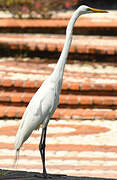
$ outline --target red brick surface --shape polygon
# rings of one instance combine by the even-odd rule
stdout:
[[[67,26],[69,19],[72,15],[72,14],[66,19],[65,20],[63,15],[63,19],[45,19],[46,20],[40,19],[7,19],[0,19],[0,27],[4,28],[8,27],[13,28],[32,28],[65,28]],[[105,14],[105,16],[99,16],[97,17],[98,21],[94,20],[97,18],[94,16],[87,16],[83,17],[83,16],[78,19],[80,20],[75,23],[75,27],[84,28],[82,27],[89,28],[115,28],[117,27],[117,23],[116,14],[112,17]]]
[[[116,77],[116,72],[107,74],[102,72],[97,77],[97,74],[93,72],[89,72],[85,73],[75,71],[74,73],[69,71],[65,68],[64,79],[62,87],[62,91],[60,97],[59,106],[55,113],[54,112],[53,118],[58,119],[64,118],[65,119],[98,119],[96,118],[103,119],[117,119],[117,114],[116,110],[117,106],[117,94],[116,90],[117,84],[115,83],[117,78]],[[0,118],[21,118],[27,105],[36,91],[40,86],[46,77],[52,72],[53,68],[50,68],[48,64],[40,63],[38,67],[36,62],[28,62],[28,67],[26,62],[20,62],[16,63],[15,61],[2,61],[1,63],[2,69],[1,67],[0,86]],[[34,78],[35,74],[40,76],[40,80],[36,79],[24,78],[26,79],[20,79],[20,74],[25,77],[29,75]],[[99,79],[105,81],[106,78],[109,81],[105,83],[99,82],[95,82]],[[10,69],[12,66],[12,75]],[[18,73],[19,77],[16,78]],[[75,78],[75,83],[74,81]],[[110,79],[110,84],[109,82]]]
[[[90,71],[70,71],[67,69],[64,74],[64,78],[60,98],[60,104],[52,118],[56,119],[49,127],[47,150],[50,154],[47,155],[47,167],[49,171],[55,171],[55,173],[62,173],[79,176],[117,178],[117,153],[116,132],[117,122],[116,124],[117,114],[117,71],[108,73],[107,71],[98,73]],[[5,120],[0,122],[0,167],[5,168],[12,168],[11,162],[14,158],[14,141],[17,128],[18,128],[16,119],[22,117],[27,105],[35,92],[40,86],[46,77],[52,72],[53,68],[48,60],[48,64],[42,62],[42,60],[38,59],[38,63],[28,61],[28,62],[1,61],[0,72],[0,118]],[[14,50],[19,49],[28,49],[31,51],[37,50],[42,51],[47,50],[50,52],[61,51],[63,47],[65,39],[65,35],[19,34],[0,34],[0,45],[4,48],[10,48]],[[87,36],[79,36],[77,41],[77,36],[73,36],[73,42],[70,51],[72,53],[96,54],[101,55],[113,55],[117,54],[117,37]],[[17,168],[21,169],[41,171],[42,168],[39,154],[36,154],[38,149],[38,143],[41,132],[37,133],[37,131],[30,135],[32,139],[22,147],[21,153],[20,157],[21,161]],[[66,28],[69,19],[63,20],[38,20],[0,19],[0,28],[19,28],[23,29],[28,28]],[[94,20],[94,17],[83,17],[75,24],[75,28],[90,28],[94,30],[99,29],[117,29],[117,22],[116,18],[110,18],[104,17]],[[37,74],[38,78],[34,78]]]
[[[46,164],[48,172],[54,171],[52,173],[71,175],[79,177],[80,176],[92,177],[112,178],[116,178],[117,172],[116,174],[117,166],[116,168],[117,158],[117,143],[114,144],[113,136],[115,132],[114,131],[114,126],[112,122],[100,121],[62,121],[50,121],[48,128],[47,136],[46,157]],[[19,162],[17,166],[17,170],[21,169],[23,170],[34,171],[42,172],[42,168],[40,155],[38,149],[39,138],[41,135],[41,131],[36,131],[32,133],[32,134],[30,139],[28,143],[24,144],[20,152]],[[15,157],[14,146],[14,141],[16,132],[18,127],[17,124],[19,123],[11,121],[3,124],[0,128],[1,136],[4,140],[0,139],[0,168],[12,168],[13,170],[12,163]],[[114,120],[115,126],[117,126],[117,124]],[[109,137],[110,141],[106,138]]]
[[[27,28],[31,27],[32,28],[46,28],[50,27],[53,28],[58,27],[56,28],[66,27],[68,23],[69,19],[72,15],[74,13],[71,13],[65,17],[66,14],[61,16],[62,17],[56,17],[52,19],[18,19],[14,19],[10,18],[2,19],[1,17],[0,22],[0,27],[8,27]],[[75,27],[77,27],[84,28],[82,27],[89,28],[96,28],[94,27],[103,28],[116,28],[117,26],[117,24],[116,13],[109,12],[111,13],[111,16],[110,16],[107,14],[103,14],[96,16],[81,16],[77,22],[75,23]],[[97,22],[96,20],[97,18]]]
[[[0,44],[5,48],[18,49],[22,49],[26,50],[28,49],[32,51],[36,50],[43,51],[47,50],[52,52],[56,50],[56,51],[60,52],[62,51],[65,39],[65,36],[63,35],[42,35],[32,34],[34,35],[28,34],[5,34],[1,34],[0,37]],[[101,54],[106,55],[104,54],[112,55],[116,55],[117,49],[117,38],[115,37],[114,39],[110,37],[105,37],[95,36],[89,37],[91,36],[73,36],[73,41],[70,49],[70,53],[78,53]],[[52,46],[49,44],[52,43]],[[59,39],[58,41],[56,40]],[[112,51],[110,50],[113,49]],[[45,40],[46,38],[46,42]]]
[[[107,106],[112,105],[110,106],[115,106],[116,109],[117,101],[117,97],[111,96],[98,96],[92,95],[94,96],[88,95],[78,95],[80,94],[75,95],[71,94],[65,95],[67,94],[61,94],[60,97],[60,105],[64,104],[69,105],[78,105],[76,106],[85,105],[91,106],[94,105],[100,105],[101,107],[103,106]],[[20,103],[18,102],[25,103],[29,103],[29,102],[34,94],[35,93],[25,92],[26,93],[22,92],[14,92],[14,90],[12,94],[12,92],[1,92],[0,97],[0,102],[17,103],[15,102]],[[29,87],[32,88],[32,87],[33,86]]]
[[[58,108],[54,114],[52,118],[57,119],[88,119],[105,119],[112,120],[117,119],[117,111],[115,110],[109,110],[109,111],[105,109],[106,110],[95,109],[91,109],[87,110],[86,108],[82,109],[78,108],[76,109],[64,108]],[[26,107],[25,106],[23,107],[17,107],[12,105],[10,106],[0,106],[0,118],[6,118],[4,117],[13,118],[21,118],[24,112]]]

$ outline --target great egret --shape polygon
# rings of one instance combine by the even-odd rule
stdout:
[[[16,160],[17,160],[19,153],[19,151],[22,145],[28,138],[31,134],[33,130],[39,129],[39,128],[42,123],[42,133],[40,142],[39,147],[40,152],[43,166],[43,175],[45,176],[47,175],[45,163],[45,147],[46,133],[47,127],[49,120],[52,116],[56,109],[59,103],[59,96],[61,89],[63,78],[64,69],[68,54],[71,45],[73,28],[75,22],[80,15],[88,13],[106,13],[107,11],[91,8],[87,6],[83,5],[82,5],[74,12],[68,24],[66,31],[66,38],[64,46],[62,52],[54,70],[50,76],[45,80],[41,86],[34,95],[31,100],[26,109],[22,118],[22,119],[21,123],[17,132],[15,143],[16,155]]]

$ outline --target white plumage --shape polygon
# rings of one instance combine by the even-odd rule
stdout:
[[[31,134],[33,130],[38,129],[42,123],[42,133],[39,148],[41,155],[43,166],[43,175],[45,176],[47,175],[46,171],[45,162],[45,147],[46,131],[49,120],[52,116],[56,109],[59,103],[59,96],[61,89],[65,64],[67,59],[68,53],[71,45],[72,39],[72,33],[74,24],[78,17],[83,14],[95,12],[99,12],[103,13],[107,11],[94,9],[87,6],[82,5],[75,11],[71,19],[70,20],[66,30],[66,38],[64,46],[62,52],[55,68],[51,75],[46,79],[38,90],[32,98],[26,109],[22,118],[21,123],[17,132],[15,143],[16,155],[16,161],[21,146],[28,138]]]
[[[15,148],[16,150],[20,148],[21,146],[27,139],[29,137],[33,130],[39,129],[39,128],[42,123],[43,128],[47,126],[49,119],[52,115],[56,109],[57,106],[59,102],[59,95],[57,98],[57,88],[56,83],[52,82],[51,80],[47,79],[38,90],[33,97],[30,102],[26,109],[22,118],[22,120],[17,133],[15,143]]]

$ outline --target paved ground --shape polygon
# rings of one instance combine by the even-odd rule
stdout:
[[[99,177],[117,178],[117,143],[116,139],[117,135],[117,121],[101,120],[93,120],[95,121],[87,120],[83,121],[79,120],[70,120],[72,119],[62,120],[55,121],[57,120],[51,120],[49,126],[48,131],[46,155],[48,173],[67,174],[65,175],[76,176]],[[13,162],[15,153],[14,148],[14,143],[16,131],[20,120],[0,120],[0,168],[12,169],[34,171],[38,172],[42,172],[42,166],[39,152],[38,147],[41,131],[35,131],[26,143],[22,148],[20,154],[20,159],[17,167],[13,168]],[[102,63],[101,65],[95,63],[90,65],[85,62],[83,64],[73,65],[75,64],[69,65],[71,64],[66,65],[64,77],[64,83],[73,81],[74,82],[80,83],[81,81],[85,83],[90,79],[90,83],[99,85],[100,83],[106,88],[111,86],[104,86],[105,85],[111,82],[112,87],[117,84],[116,71],[116,66],[112,66],[110,65],[106,66]],[[27,63],[23,62],[15,62],[10,59],[5,62],[5,59],[1,59],[0,74],[1,80],[1,84],[3,80],[5,86],[8,87],[12,85],[12,83],[18,80],[39,80],[43,81],[51,72],[55,64],[45,65],[41,63],[37,65],[37,63],[33,64],[28,62],[28,68]]]
[[[88,120],[84,121],[76,120],[58,120],[60,121],[51,120],[49,124],[48,131],[47,140],[46,157],[46,161],[48,173],[53,173],[70,175],[77,176],[97,177],[101,177],[116,178],[117,176],[117,143],[116,139],[117,135],[117,121],[108,121],[98,120],[92,121]],[[14,143],[16,131],[19,121],[15,120],[0,120],[0,134],[1,132],[0,141],[0,168],[14,169],[13,162],[15,153],[14,148]],[[38,146],[40,137],[41,130],[35,131],[22,148],[20,152],[20,158],[17,166],[15,169],[20,170],[24,170],[41,172],[42,170],[40,155],[38,150]]]

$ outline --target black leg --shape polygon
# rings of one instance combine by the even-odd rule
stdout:
[[[45,145],[46,137],[46,133],[47,127],[46,127],[42,129],[42,133],[40,142],[39,147],[40,152],[42,161],[43,169],[43,174],[45,178],[47,175],[45,164]]]

